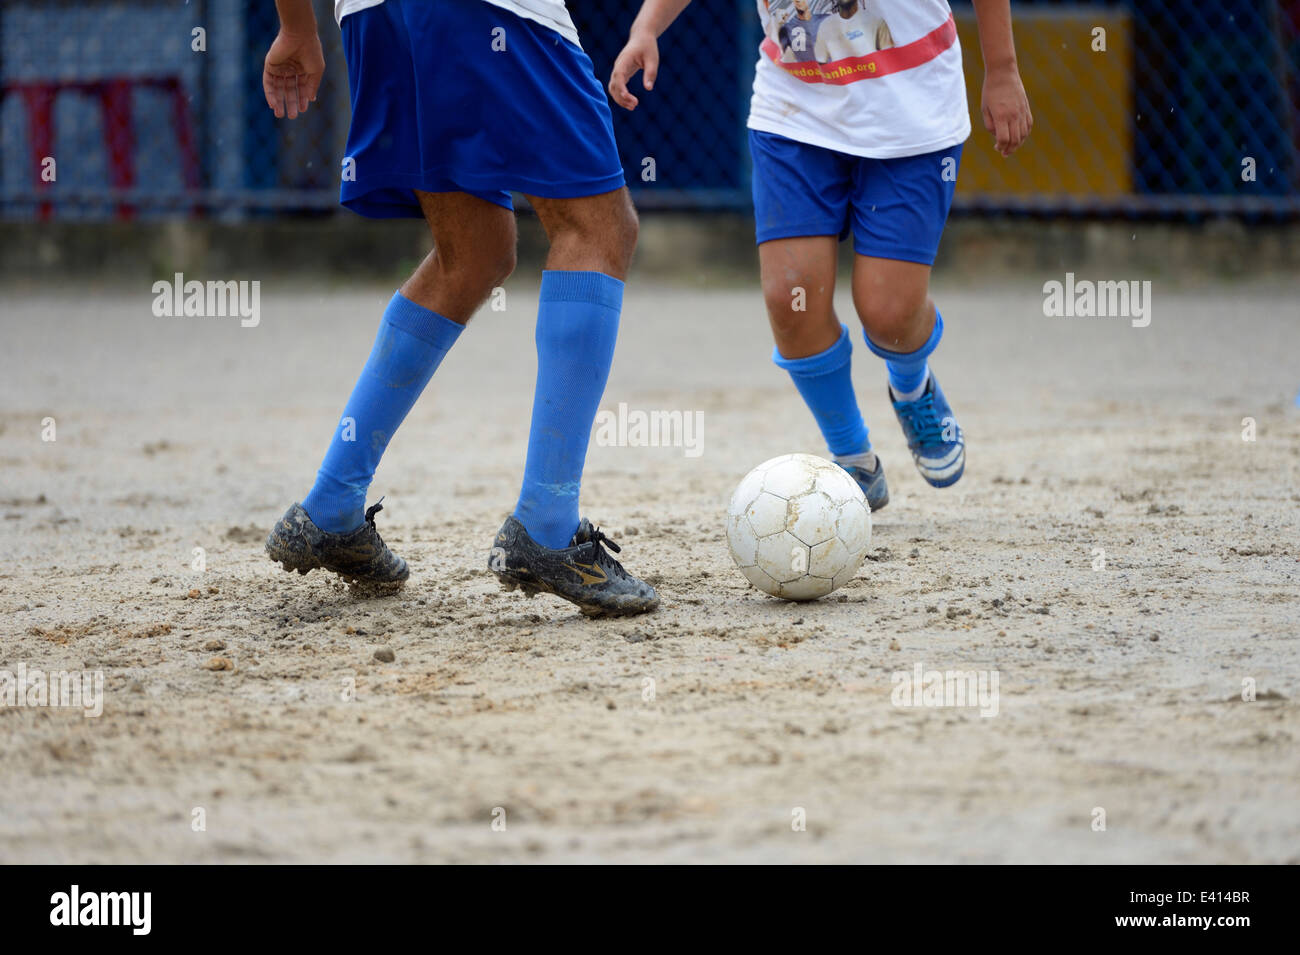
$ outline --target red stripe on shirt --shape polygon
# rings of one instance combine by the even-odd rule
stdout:
[[[952,46],[957,41],[957,31],[954,19],[951,15],[942,25],[919,39],[905,45],[875,52],[859,57],[846,58],[826,63],[807,62],[797,63],[782,62],[780,46],[769,38],[763,41],[761,49],[771,60],[795,78],[810,83],[823,83],[835,85],[846,85],[861,79],[875,78],[911,69],[933,60]]]

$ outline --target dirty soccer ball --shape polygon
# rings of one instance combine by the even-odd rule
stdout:
[[[865,497],[853,478],[835,463],[808,454],[786,454],[761,463],[740,482],[729,503],[727,526],[728,545],[736,565],[753,586],[774,596],[791,600],[812,600],[829,594],[853,578],[865,557],[871,538],[871,516]]]

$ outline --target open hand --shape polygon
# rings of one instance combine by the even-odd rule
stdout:
[[[301,113],[305,113],[310,103],[315,101],[325,65],[322,47],[316,34],[296,36],[280,31],[264,60],[263,86],[266,100],[276,117],[294,119]]]

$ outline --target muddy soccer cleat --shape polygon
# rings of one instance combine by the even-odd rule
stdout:
[[[352,532],[337,534],[323,531],[315,525],[301,504],[295,503],[273,528],[265,544],[267,554],[287,570],[305,574],[314,569],[319,568],[335,573],[360,590],[387,592],[398,590],[409,576],[408,564],[385,545],[375,526],[374,515],[382,509],[382,503],[376,503],[366,510],[364,523]]]
[[[520,521],[511,515],[496,536],[489,558],[489,566],[506,590],[521,590],[530,597],[540,593],[550,593],[575,603],[582,613],[591,617],[631,615],[651,611],[658,607],[659,599],[653,587],[629,574],[605,548],[619,553],[620,548],[584,517],[567,548],[549,549],[534,541]]]
[[[891,389],[889,396],[912,453],[917,468],[926,481],[935,487],[942,488],[957,483],[964,471],[964,435],[948,403],[931,371],[924,392],[917,400],[907,402],[895,400]]]
[[[871,512],[874,513],[886,506],[889,501],[889,492],[883,469],[883,464],[877,454],[874,469],[868,469],[862,466],[836,462],[853,478],[865,495]]]

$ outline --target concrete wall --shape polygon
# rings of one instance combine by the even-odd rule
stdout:
[[[216,279],[294,274],[306,279],[400,281],[432,247],[426,227],[416,220],[369,221],[348,214],[310,219],[283,219],[235,225],[203,220],[144,223],[5,223],[0,229],[0,281],[42,284],[83,280],[132,282],[167,277],[177,270]],[[1251,226],[1231,219],[1198,227],[1155,223],[1048,222],[972,218],[952,220],[946,232],[935,273],[971,278],[1001,274],[1075,271],[1138,277],[1176,276],[1180,279],[1300,274],[1300,225]],[[640,274],[689,284],[754,281],[757,271],[752,221],[744,216],[645,214],[635,270]],[[539,270],[545,254],[545,240],[535,217],[520,216],[520,275]],[[849,242],[840,247],[846,261],[852,254]]]

